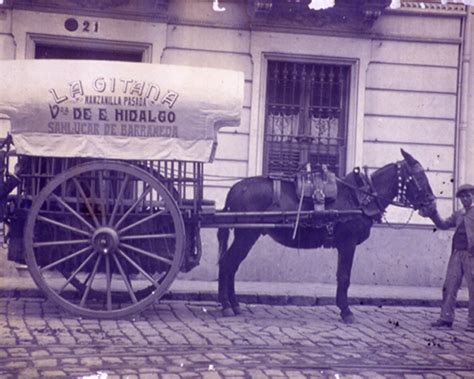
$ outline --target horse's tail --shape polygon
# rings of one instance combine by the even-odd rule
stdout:
[[[218,263],[219,263],[226,253],[228,249],[228,243],[230,232],[229,228],[221,227],[223,228],[218,228],[217,235],[219,248],[218,253]],[[226,203],[223,209],[223,211],[228,211],[229,207],[227,203],[227,199],[226,198]]]

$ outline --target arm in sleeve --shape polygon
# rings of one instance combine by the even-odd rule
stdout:
[[[439,229],[445,230],[456,227],[456,215],[455,213],[446,219],[441,218],[441,217],[438,212],[439,211],[435,211],[430,217],[431,219],[434,223]]]

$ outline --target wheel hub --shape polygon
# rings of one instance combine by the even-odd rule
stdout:
[[[113,228],[107,227],[101,227],[96,230],[92,238],[92,242],[93,246],[96,251],[105,255],[112,253],[116,251],[119,245],[119,237],[117,232]]]

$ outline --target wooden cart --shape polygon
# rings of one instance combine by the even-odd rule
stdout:
[[[234,71],[161,65],[83,61],[3,61],[0,66],[0,112],[9,114],[15,152],[10,151],[9,143],[4,146],[5,168],[14,155],[21,170],[17,194],[9,197],[4,218],[8,231],[9,260],[27,264],[33,279],[49,298],[64,309],[85,317],[114,318],[137,313],[160,298],[167,290],[180,270],[188,271],[198,264],[201,253],[199,234],[199,217],[203,206],[213,209],[213,202],[203,202],[203,164],[213,159],[218,127],[239,125],[243,94],[243,74]],[[12,174],[6,170],[4,179]]]

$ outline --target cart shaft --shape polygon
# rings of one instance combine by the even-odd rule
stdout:
[[[211,214],[201,214],[200,223],[201,228],[253,228],[257,229],[268,228],[294,228],[298,215],[298,211],[276,211],[254,212],[232,212],[218,211]],[[299,223],[317,225],[331,222],[335,222],[343,218],[354,216],[359,216],[363,214],[361,210],[330,210],[318,211],[313,210],[309,211],[301,211],[299,214]]]

